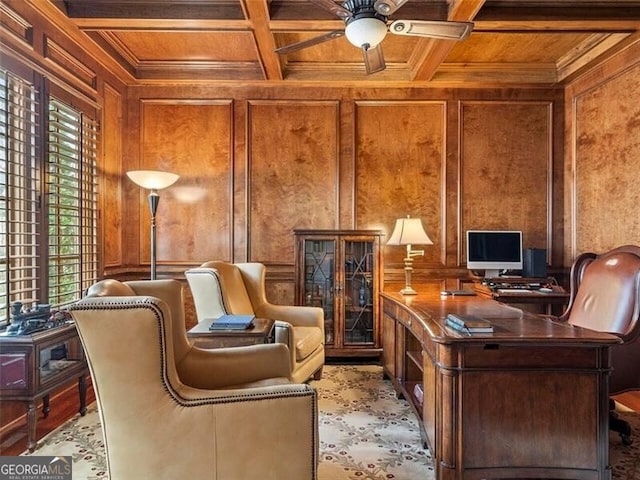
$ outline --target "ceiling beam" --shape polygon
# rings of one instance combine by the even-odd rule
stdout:
[[[258,0],[241,0],[245,9],[253,31],[259,58],[264,71],[265,79],[274,81],[283,79],[282,66],[279,56],[275,51],[276,47],[274,38],[269,25],[269,21],[268,0],[256,1]]]
[[[416,50],[422,53],[416,60],[413,77],[413,81],[429,81],[433,76],[440,65],[445,59],[455,45],[455,41],[448,40],[420,39],[421,44]],[[486,0],[449,0],[450,4],[448,20],[465,22],[472,21],[482,7]]]
[[[592,20],[559,20],[553,19],[537,20],[511,19],[507,21],[493,20],[481,20],[477,18],[474,21],[474,31],[515,32],[551,32],[555,31],[564,32],[632,32],[640,29],[640,20],[631,18],[612,21]]]

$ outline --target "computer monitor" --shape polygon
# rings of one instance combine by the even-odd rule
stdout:
[[[505,270],[522,270],[523,266],[522,237],[522,231],[505,231],[469,230],[466,235],[467,259],[467,268],[470,270],[484,270],[484,274],[485,278],[494,278],[500,276],[501,272]]]

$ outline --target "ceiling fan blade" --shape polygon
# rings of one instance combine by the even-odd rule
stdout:
[[[374,9],[381,15],[388,16],[392,14],[409,0],[376,0],[374,5]]]
[[[363,47],[362,49],[365,66],[367,74],[372,74],[384,70],[386,66],[381,45],[380,44],[375,47],[371,48],[367,48]]]
[[[353,15],[351,11],[336,3],[332,0],[309,0],[314,4],[330,12],[340,18],[343,19],[349,18]]]
[[[286,54],[294,52],[315,45],[337,38],[344,36],[345,33],[344,30],[336,30],[310,39],[295,43],[284,46],[276,49],[275,52],[279,54]]]
[[[470,34],[473,28],[474,24],[470,22],[436,21],[404,20],[396,20],[390,24],[389,29],[391,33],[399,35],[418,36],[422,36],[441,39],[462,40],[466,39]]]

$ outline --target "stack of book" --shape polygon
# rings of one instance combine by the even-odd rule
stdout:
[[[415,385],[414,390],[414,395],[419,405],[421,406],[423,405],[424,397],[424,393],[422,385],[418,383],[418,384]]]
[[[446,325],[455,330],[463,332],[470,335],[476,333],[494,333],[494,328],[490,321],[478,316],[472,315],[448,314],[445,321]]]
[[[211,330],[242,330],[250,328],[253,326],[254,315],[241,315],[227,314],[213,320],[209,328]]]

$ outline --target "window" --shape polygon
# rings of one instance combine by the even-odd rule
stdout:
[[[38,285],[39,257],[38,253],[39,183],[36,157],[38,118],[37,92],[34,86],[7,72],[0,70],[0,325],[5,324],[9,316],[9,306],[17,300],[30,307],[38,298]]]
[[[48,245],[48,301],[53,305],[59,306],[68,304],[81,298],[81,293],[97,279],[97,209],[96,154],[97,130],[95,122],[84,114],[50,96],[48,119],[47,163]]]
[[[96,154],[97,148],[97,124],[87,114],[66,104],[54,97],[49,97],[46,106],[41,106],[41,93],[30,83],[11,73],[0,70],[0,327],[10,318],[10,307],[15,302],[21,302],[26,309],[38,303],[48,303],[54,308],[66,305],[80,298],[85,290],[97,279],[98,263],[97,228],[98,223]],[[48,112],[43,123],[40,113],[43,109]],[[43,156],[39,145],[43,145]]]

